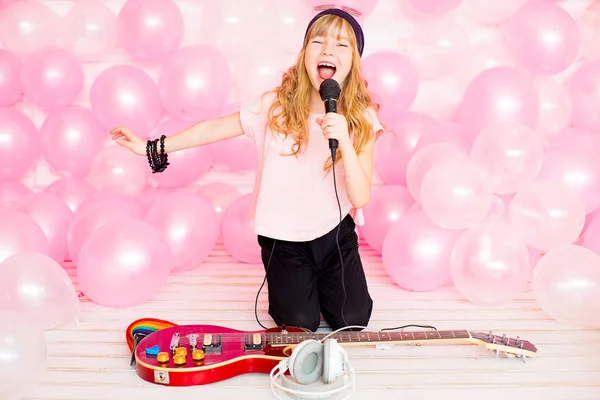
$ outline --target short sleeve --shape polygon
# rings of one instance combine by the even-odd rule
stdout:
[[[240,119],[242,128],[246,136],[255,141],[258,135],[266,133],[266,127],[268,120],[268,115],[269,109],[276,96],[274,93],[268,93],[262,95],[259,97],[242,102],[240,106]]]
[[[371,106],[367,110],[367,117],[370,122],[372,126],[373,132],[374,132],[376,136],[376,140],[378,140],[384,132],[384,129],[375,111]]]

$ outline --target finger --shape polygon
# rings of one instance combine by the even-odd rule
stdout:
[[[317,124],[321,125],[323,122],[323,118],[317,118],[316,120]]]

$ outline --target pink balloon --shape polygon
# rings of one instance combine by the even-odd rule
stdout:
[[[169,165],[166,170],[161,173],[152,174],[151,179],[157,183],[158,187],[165,188],[174,188],[187,186],[197,180],[208,172],[213,163],[213,155],[208,146],[198,146],[168,154],[168,159]],[[190,122],[175,119],[171,119],[161,124],[154,132],[150,134],[150,139],[158,138],[162,135],[170,136],[188,128],[192,125]]]
[[[462,151],[469,152],[471,147],[471,142],[464,127],[459,124],[444,121],[436,124],[431,128],[423,132],[423,134],[419,137],[414,149],[415,153],[430,144],[437,143],[444,143],[453,144],[459,147]]]
[[[69,276],[58,262],[44,254],[29,252],[21,252],[6,259],[0,265],[0,274],[3,278],[0,282],[0,310],[8,310],[17,311],[31,320],[31,326],[35,329],[47,330],[66,326],[73,323],[77,323],[79,314],[79,303],[78,296]]]
[[[3,322],[0,326],[0,366],[0,375],[4,378],[0,382],[0,398],[8,400],[19,400],[34,395],[39,388],[41,382],[45,375],[47,367],[47,346],[45,336],[41,330],[31,328],[32,321],[17,311],[0,311],[0,318]]]
[[[184,36],[185,22],[181,11],[173,0],[129,0],[122,8],[117,19],[117,27],[118,39],[128,52],[139,60],[163,60],[172,55],[182,43]]]
[[[67,232],[73,213],[61,198],[48,193],[34,193],[23,198],[14,205],[14,209],[23,213],[31,217],[42,229],[48,241],[49,247],[48,256],[60,263],[68,259],[67,242]]]
[[[0,49],[0,107],[8,107],[13,105],[22,98],[23,90],[20,79],[22,64],[18,57],[13,53],[3,49]]]
[[[170,248],[171,256],[169,264],[171,272],[182,272],[199,267],[206,259],[216,244],[219,232],[219,219],[211,203],[201,195],[188,193],[176,193],[159,198],[150,208],[145,216],[145,220],[160,231]]]
[[[513,57],[523,66],[535,74],[553,75],[563,71],[574,62],[578,53],[580,44],[580,35],[576,21],[568,12],[558,5],[546,1],[529,1],[524,4],[511,19],[507,32],[507,43]]]
[[[190,120],[195,122],[211,118],[227,103],[232,83],[232,76],[227,59],[217,50],[209,46],[198,45],[182,48],[165,63],[159,77],[158,86],[163,105],[172,117]]]
[[[233,185],[224,182],[220,182],[216,182],[210,183],[203,186],[194,191],[195,193],[199,193],[211,202],[219,218],[221,219],[226,209],[238,198],[243,194]]]
[[[108,224],[93,234],[82,248],[79,262],[77,266],[77,277],[82,292],[94,302],[107,307],[132,307],[154,298],[169,276],[170,252],[168,245],[160,232],[147,222],[130,219],[122,219]]]
[[[550,250],[558,246],[574,242],[581,234],[586,215],[584,203],[574,190],[560,182],[554,181],[541,180],[533,183],[516,194],[509,207],[509,218],[511,223],[520,230],[528,245],[532,246],[544,251]]]
[[[424,177],[421,184],[421,203],[424,211],[431,220],[443,227],[450,229],[467,229],[481,222],[487,215],[492,201],[493,195],[491,184],[481,172],[478,167],[468,160],[458,157],[450,157],[435,164]]]
[[[586,209],[587,214],[591,213],[600,208],[600,154],[593,148],[582,142],[570,142],[566,143],[556,143],[545,148],[544,161],[539,176],[540,179],[556,180],[564,184],[574,190],[582,199]]]
[[[342,4],[344,6],[352,8],[360,12],[365,17],[372,13],[372,12],[378,4],[378,0],[345,0]],[[311,7],[315,7],[323,4],[327,4],[327,2],[323,2],[323,0],[305,0]]]
[[[49,112],[40,129],[40,133],[42,144],[42,153],[45,159],[52,168],[61,175],[78,178],[86,177],[89,172],[92,161],[99,153],[105,144],[107,137],[104,129],[91,110],[80,106],[70,106]]]
[[[420,112],[409,111],[395,116],[388,124],[391,132],[384,133],[381,138],[377,141],[374,160],[376,169],[383,181],[387,184],[395,184],[406,185],[406,170],[408,163],[414,152],[415,147],[420,138],[436,127],[436,122],[433,118]]]
[[[88,181],[77,178],[62,178],[55,181],[46,187],[43,191],[48,193],[53,194],[63,200],[68,206],[73,213],[77,212],[83,202],[95,192],[94,188]]]
[[[538,79],[535,83],[538,92],[540,103],[540,116],[536,131],[540,135],[545,138],[555,135],[559,133],[566,128],[570,120],[572,113],[572,101],[566,88],[563,84],[547,79]]]
[[[78,2],[74,4],[64,18],[64,30],[62,35],[62,39],[67,49],[77,54],[80,59],[91,60],[114,49],[117,42],[116,23],[116,16],[101,0],[89,0],[84,2]]]
[[[84,73],[82,65],[73,54],[66,50],[52,47],[39,50],[29,55],[24,61],[21,76],[21,80],[25,96],[33,102],[46,109],[65,107],[74,103],[82,91],[84,83]]]
[[[471,161],[479,167],[491,180],[494,193],[505,194],[515,193],[535,180],[540,172],[544,155],[542,142],[534,131],[525,125],[514,122],[505,122],[492,125],[484,129],[474,142],[471,151]]]
[[[91,86],[90,100],[92,109],[105,128],[109,130],[119,126],[125,126],[131,129],[143,139],[147,138],[149,134],[158,124],[162,114],[162,108],[158,91],[155,84],[146,72],[137,67],[126,65],[118,65],[110,67],[99,74]]]
[[[81,209],[76,212],[71,219],[67,232],[67,245],[68,253],[73,264],[77,265],[79,260],[81,250],[84,245],[90,238],[94,232],[111,222],[118,221],[128,218],[135,219],[143,219],[143,210],[139,205],[132,201],[127,201],[111,198],[107,199],[88,200],[88,203],[82,205]]]
[[[49,246],[48,241],[43,231],[33,218],[21,212],[9,209],[0,209],[0,263],[15,254],[23,252],[36,252],[44,254],[48,254]]]
[[[600,22],[600,2],[594,1],[584,10],[577,22],[581,37],[581,52],[584,59],[596,59],[600,58],[600,47],[597,45],[600,40],[600,32],[598,29]]]
[[[492,1],[470,0],[464,0],[464,9],[468,10],[474,18],[475,23],[494,26],[506,21],[509,18],[516,13],[522,4],[530,0],[514,0]]]
[[[142,191],[146,185],[150,175],[150,168],[147,163],[147,159],[141,157],[133,153],[128,149],[116,145],[112,145],[102,149],[92,162],[90,168],[89,179],[96,189],[120,194],[131,195],[135,195]]]
[[[165,188],[161,188],[148,186],[135,196],[134,195],[135,200],[142,208],[146,212],[150,209],[155,202],[160,199],[173,193],[176,193],[180,191],[179,189]]]
[[[221,229],[222,240],[226,251],[234,258],[243,263],[257,264],[261,262],[261,251],[257,241],[257,236],[254,232],[254,224],[250,214],[250,209],[253,199],[252,194],[247,194],[240,197],[231,204],[224,213],[222,220]]]
[[[576,70],[567,82],[567,88],[572,100],[572,116],[571,121],[574,126],[592,131],[596,131],[600,130],[600,115],[597,111],[600,107],[600,60],[595,60],[583,64]]]
[[[588,226],[584,228],[582,246],[593,251],[600,256],[600,213],[596,213],[594,218],[590,218],[586,219],[586,223],[589,222]],[[587,216],[590,217],[590,215]]]
[[[409,0],[409,3],[418,11],[422,13],[429,14],[445,14],[459,6],[463,0]]]
[[[580,128],[575,128],[567,127],[556,135],[545,137],[545,144],[548,145],[562,144],[571,145],[580,144],[581,146],[588,147],[595,150],[600,153],[600,135],[594,134],[588,130]]]
[[[408,211],[413,204],[414,200],[406,188],[398,185],[387,185],[379,188],[373,192],[370,202],[363,210],[365,219],[365,223],[361,228],[361,233],[367,244],[377,252],[381,253],[385,237],[388,233],[389,229]]]
[[[407,56],[398,52],[390,51],[380,51],[366,56],[362,62],[362,67],[365,78],[368,82],[370,91],[381,105],[381,120],[386,124],[388,119],[392,119],[401,112],[405,111],[412,105],[416,98],[419,84],[418,74],[412,63]]]
[[[451,272],[453,281],[459,292],[473,303],[487,306],[500,304],[514,298],[524,290],[527,284],[530,273],[528,250],[526,244],[521,238],[518,230],[507,221],[502,219],[497,219],[480,224],[464,232],[456,244],[451,257]]]
[[[472,140],[485,128],[493,124],[501,122],[518,122],[526,125],[533,129],[537,126],[539,119],[539,98],[535,86],[529,78],[512,68],[501,66],[487,69],[482,72],[473,79],[466,89],[456,115],[457,122],[463,124],[470,132]]]
[[[384,267],[394,283],[405,289],[412,291],[433,291],[441,287],[452,283],[450,272],[450,259],[454,245],[462,231],[444,229],[430,220],[422,210],[403,215],[389,230],[382,245],[382,259]]]
[[[564,245],[552,250],[542,257],[535,270],[533,277],[533,292],[539,306],[549,315],[558,322],[572,326],[595,329],[600,328],[600,282],[600,256],[585,248],[573,245]]]
[[[0,181],[0,203],[6,206],[10,206],[26,195],[32,193],[31,189],[21,182],[17,181],[8,181]]]
[[[467,154],[459,147],[452,143],[445,143],[433,143],[422,148],[413,155],[408,164],[406,175],[406,181],[407,187],[411,195],[417,202],[421,201],[421,186],[424,178],[434,165],[444,160],[455,157],[467,158]]]
[[[0,40],[8,50],[21,54],[27,54],[43,48],[58,44],[58,32],[60,32],[60,17],[48,6],[42,2],[35,0],[21,0],[8,5],[0,14]]]
[[[0,158],[3,162],[0,165],[0,180],[5,179],[22,179],[38,160],[41,153],[39,136],[36,128],[30,118],[17,109],[9,108],[0,108],[0,143]]]

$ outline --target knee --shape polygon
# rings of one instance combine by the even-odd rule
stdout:
[[[297,311],[283,318],[279,321],[276,320],[277,324],[281,326],[284,325],[290,327],[296,327],[306,329],[315,332],[319,328],[320,324],[320,313],[312,313],[304,311]]]
[[[350,309],[345,309],[342,314],[341,309],[338,316],[335,316],[330,323],[331,328],[335,330],[343,328],[347,326],[356,326],[367,327],[371,318],[373,303],[371,299],[361,307]],[[359,331],[365,328],[350,328],[349,331]]]

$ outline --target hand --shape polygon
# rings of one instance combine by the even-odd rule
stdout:
[[[338,139],[338,148],[342,149],[350,147],[353,147],[350,139],[347,120],[343,115],[335,113],[328,113],[322,118],[317,118],[317,122],[323,130],[323,135],[328,139]]]
[[[125,127],[117,127],[110,131],[113,140],[115,140],[120,145],[129,149],[136,154],[141,155],[146,155],[146,141],[144,141],[138,136],[129,129]]]

